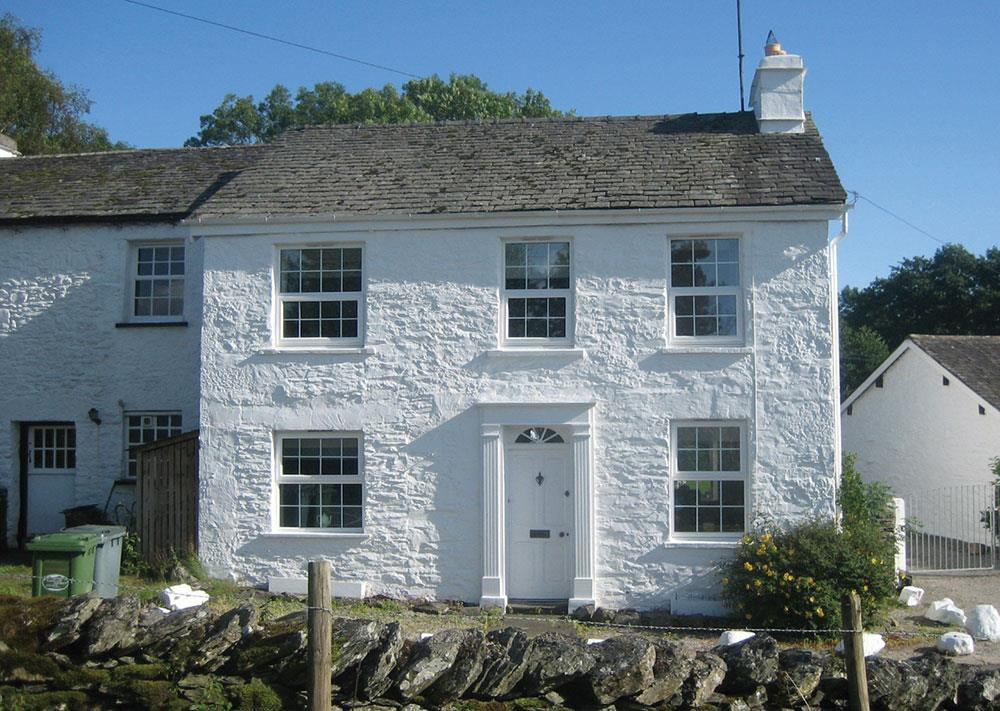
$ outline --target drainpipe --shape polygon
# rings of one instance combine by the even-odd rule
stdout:
[[[840,359],[839,328],[839,298],[837,256],[837,248],[840,242],[848,234],[848,211],[853,208],[854,203],[845,203],[841,216],[841,231],[828,241],[828,257],[830,265],[830,309],[832,344],[832,384],[834,408],[835,486],[835,494],[839,489],[842,473],[841,413],[840,400],[840,375],[839,371]],[[835,500],[835,516],[839,522],[840,512]]]

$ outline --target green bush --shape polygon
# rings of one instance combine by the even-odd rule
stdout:
[[[841,600],[848,591],[856,591],[861,596],[863,621],[867,624],[879,623],[894,598],[896,580],[894,566],[895,536],[892,530],[889,492],[884,486],[863,483],[854,466],[852,457],[845,457],[844,472],[838,499],[842,516],[842,526],[831,520],[813,520],[785,528],[773,526],[763,527],[744,536],[737,554],[724,566],[722,579],[723,595],[729,606],[753,627],[790,628],[816,630],[841,628]]]

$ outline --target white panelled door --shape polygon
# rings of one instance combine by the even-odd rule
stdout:
[[[58,531],[64,527],[63,510],[72,507],[75,502],[76,448],[75,427],[71,425],[37,425],[29,427],[27,461],[28,506],[27,531],[28,535]]]
[[[512,444],[508,446],[505,459],[505,478],[507,502],[507,593],[510,598],[539,600],[566,599],[570,596],[572,583],[573,521],[573,506],[571,450],[552,430],[534,428],[539,435],[539,441],[531,444]],[[541,441],[543,433],[552,433],[558,441]]]

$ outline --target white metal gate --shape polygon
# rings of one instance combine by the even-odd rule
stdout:
[[[983,484],[946,487],[918,492],[904,497],[906,509],[906,563],[908,571],[927,572],[932,571],[994,569],[1000,560],[1000,484]]]

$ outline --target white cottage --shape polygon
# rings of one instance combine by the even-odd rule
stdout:
[[[844,450],[857,453],[859,470],[867,479],[887,483],[896,495],[908,499],[919,494],[948,487],[985,486],[991,482],[991,461],[1000,455],[1000,336],[956,336],[911,334],[842,404],[842,426]],[[979,528],[980,507],[968,507],[964,513],[972,517]],[[934,521],[937,529],[945,524]]]
[[[845,195],[815,127],[801,109],[802,60],[786,55],[764,58],[754,84],[755,113],[550,119],[395,126],[327,126],[290,131],[235,174],[217,182],[176,229],[186,230],[185,279],[198,284],[197,298],[199,347],[196,415],[201,434],[200,556],[210,571],[290,590],[301,585],[305,562],[320,557],[333,561],[335,591],[345,594],[427,595],[500,606],[517,599],[707,610],[717,584],[712,566],[758,518],[786,521],[833,513],[838,461],[835,241],[829,240],[829,221],[842,216]],[[115,249],[129,254],[133,237],[126,232]],[[140,279],[119,271],[128,291]],[[30,269],[48,275],[41,257]]]

